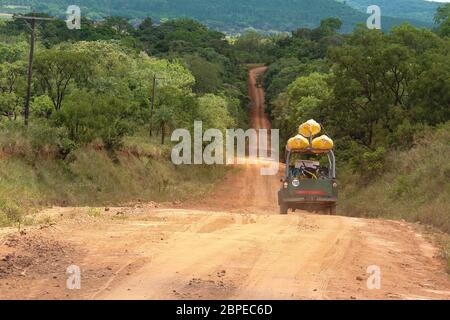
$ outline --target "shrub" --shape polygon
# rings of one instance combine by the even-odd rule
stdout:
[[[365,181],[373,179],[381,173],[382,173],[384,169],[385,159],[387,151],[384,147],[379,147],[373,151],[366,151],[361,154],[356,154],[351,160],[351,165],[356,172],[358,172]]]
[[[414,141],[414,147],[406,151],[392,150],[386,153],[384,150],[366,153],[362,156],[356,170],[349,174],[349,169],[345,166],[339,169],[340,184],[342,187],[340,199],[341,212],[347,215],[360,216],[399,218],[411,221],[417,221],[434,226],[450,234],[450,163],[447,158],[450,151],[450,122],[435,128],[428,127],[426,134],[419,132]],[[361,177],[364,173],[358,170],[368,169],[374,179],[366,180],[365,186],[361,186]]]
[[[8,199],[6,199],[0,198],[0,226],[9,226],[14,224],[18,226],[20,230],[20,225],[21,225],[24,213],[18,205],[14,202]]]
[[[30,109],[31,116],[37,117],[40,118],[49,118],[53,112],[54,108],[52,101],[47,95],[43,95],[41,96],[34,97],[34,98],[31,104]]]
[[[61,111],[54,114],[54,121],[59,126],[63,126],[68,132],[70,139],[80,144],[87,144],[98,138],[102,139],[107,149],[112,150],[117,149],[122,145],[122,141],[125,135],[132,133],[133,127],[129,116],[133,111],[133,105],[131,105],[123,99],[102,94],[96,94],[79,90],[71,96],[66,105]]]
[[[74,142],[69,139],[67,130],[63,128],[54,127],[46,121],[35,119],[26,129],[21,123],[13,122],[8,122],[3,124],[0,128],[0,147],[3,152],[11,156],[16,156],[24,158],[32,162],[37,158],[63,158],[75,148]]]

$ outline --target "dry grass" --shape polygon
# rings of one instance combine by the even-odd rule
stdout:
[[[450,234],[442,232],[433,227],[423,225],[418,229],[428,237],[430,241],[437,245],[438,247],[442,248],[441,253],[442,258],[446,265],[446,270],[450,275]]]
[[[385,171],[375,179],[365,184],[361,184],[359,176],[345,169],[340,172],[340,184],[343,188],[340,199],[340,211],[343,215],[366,217],[384,217],[392,219],[402,219],[412,222],[420,222],[434,227],[445,233],[439,242],[444,251],[444,257],[447,261],[447,268],[450,273],[450,163],[448,159],[450,152],[450,122],[423,138],[418,140],[415,147],[408,151],[398,152],[392,152],[387,158]]]
[[[416,146],[409,151],[391,152],[387,159],[384,172],[375,179],[363,185],[359,176],[344,169],[340,173],[340,183],[343,188],[341,195],[340,208],[342,213],[348,215],[370,217],[384,217],[402,219],[409,221],[419,221],[436,227],[445,232],[450,233],[450,163],[447,158],[450,153],[450,123],[432,132],[427,138],[418,140]]]
[[[132,138],[126,141],[125,147],[114,155],[110,155],[106,151],[98,150],[93,146],[74,151],[64,161],[49,157],[28,157],[27,153],[28,147],[27,143],[18,139],[12,144],[7,156],[0,159],[0,226],[10,225],[35,208],[52,205],[67,206],[90,206],[117,205],[138,200],[162,202],[167,201],[182,201],[188,198],[198,197],[210,192],[217,181],[223,178],[227,170],[224,166],[174,166],[168,158],[169,145],[161,149],[157,144],[142,142],[146,139]]]

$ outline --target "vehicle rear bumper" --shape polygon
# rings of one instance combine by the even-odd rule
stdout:
[[[286,198],[280,199],[280,202],[294,204],[332,204],[337,202],[337,198],[328,198],[330,197],[325,198],[321,197],[313,198],[291,197]]]

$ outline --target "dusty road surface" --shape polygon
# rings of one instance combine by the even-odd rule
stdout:
[[[450,299],[450,282],[438,249],[412,225],[404,222],[359,219],[336,216],[322,216],[298,212],[283,216],[279,215],[276,200],[279,176],[261,176],[258,166],[246,165],[239,170],[234,170],[207,198],[184,204],[139,203],[132,206],[120,208],[53,208],[40,214],[53,223],[29,229],[22,236],[5,229],[0,231],[0,298],[5,299],[269,299]],[[265,68],[251,70],[249,81],[249,89],[252,100],[252,123],[255,128],[271,128],[264,111],[264,91],[255,87],[255,76]],[[68,290],[66,268],[72,264],[81,268],[81,289]],[[367,268],[376,265],[381,273],[381,289],[369,290],[367,283],[369,276]]]

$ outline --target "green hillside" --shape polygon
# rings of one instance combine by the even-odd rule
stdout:
[[[430,23],[433,21],[434,15],[437,9],[442,4],[423,0],[379,0],[375,3],[370,0],[344,0],[341,2],[344,2],[352,7],[365,12],[367,7],[373,4],[377,4],[381,9],[383,15],[393,17],[413,19]]]
[[[330,17],[338,17],[344,22],[342,31],[346,32],[352,30],[357,23],[365,23],[367,14],[338,1],[332,0],[318,0],[314,1],[302,0],[249,0],[244,2],[239,0],[220,1],[216,0],[193,0],[189,1],[179,0],[81,0],[77,2],[85,16],[95,19],[114,15],[126,17],[134,20],[138,20],[149,16],[156,21],[160,20],[183,17],[193,18],[202,22],[213,28],[230,33],[236,33],[248,28],[253,28],[265,31],[290,31],[300,27],[306,27],[310,28],[317,27],[322,19]],[[58,16],[64,16],[67,6],[73,4],[71,0],[44,0],[35,3],[35,9],[40,12],[45,12]],[[417,26],[428,26],[432,23],[406,18],[395,18],[385,17],[383,21],[383,28],[387,29],[406,20]]]

